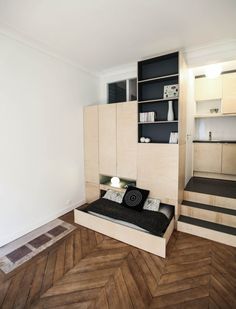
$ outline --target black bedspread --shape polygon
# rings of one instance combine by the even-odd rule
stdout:
[[[87,212],[91,211],[111,218],[128,222],[136,225],[148,231],[152,234],[159,236],[162,236],[164,232],[168,226],[170,221],[164,214],[160,212],[156,212],[145,210],[141,211],[141,212],[126,208],[120,204],[104,198],[100,198],[87,206],[83,211]]]

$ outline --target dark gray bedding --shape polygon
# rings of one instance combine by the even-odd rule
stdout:
[[[115,219],[125,221],[138,226],[148,231],[152,234],[159,236],[162,236],[169,224],[174,214],[174,207],[170,205],[161,204],[162,208],[167,209],[169,213],[169,219],[165,214],[161,212],[157,212],[145,210],[139,212],[125,207],[120,204],[104,198],[100,198],[87,206],[83,211],[88,212],[92,212],[109,217]]]

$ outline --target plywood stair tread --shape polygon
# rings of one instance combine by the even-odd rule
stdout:
[[[195,192],[199,193],[212,195],[230,198],[236,199],[236,181],[217,179],[208,178],[200,177],[192,177],[189,181],[185,188],[185,191]]]
[[[206,210],[215,212],[220,213],[226,214],[234,216],[236,216],[236,210],[215,206],[210,205],[201,203],[193,202],[194,201],[183,200],[182,205],[196,208]]]
[[[195,218],[182,215],[181,214],[178,220],[180,222],[186,223],[192,225],[193,225],[204,228],[231,235],[236,236],[236,228],[229,226],[215,223]]]

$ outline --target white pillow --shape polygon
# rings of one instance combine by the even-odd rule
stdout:
[[[125,192],[121,192],[109,189],[110,190],[107,190],[104,196],[103,197],[103,198],[116,202],[121,204],[123,199],[124,193]]]
[[[155,212],[159,211],[160,201],[159,199],[152,198],[148,198],[145,202],[143,209],[146,210],[153,211],[157,211]]]

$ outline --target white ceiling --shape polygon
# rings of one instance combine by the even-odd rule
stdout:
[[[0,0],[0,22],[23,36],[27,39],[52,51],[93,72],[100,72],[109,68],[137,61],[142,58],[171,50],[193,48],[219,41],[236,39],[236,0],[100,0]]]

